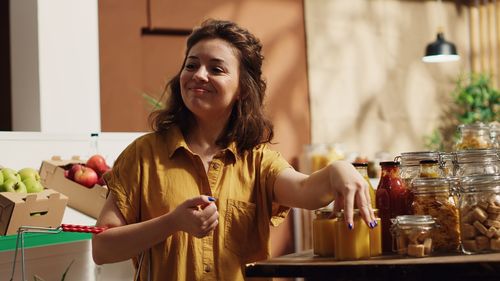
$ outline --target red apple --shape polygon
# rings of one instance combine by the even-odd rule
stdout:
[[[73,164],[69,170],[68,171],[67,178],[72,179],[70,180],[75,180],[75,178],[74,176],[77,171],[81,170],[84,166],[80,164]]]
[[[86,165],[86,166],[91,168],[95,171],[96,171],[100,178],[100,176],[101,176],[111,168],[107,165],[105,160],[104,157],[98,154],[97,154],[92,156],[87,160]]]
[[[74,181],[89,188],[92,188],[98,181],[98,176],[96,172],[91,168],[82,166],[81,170],[76,171],[74,175]]]

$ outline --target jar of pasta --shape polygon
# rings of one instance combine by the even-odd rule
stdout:
[[[500,251],[500,175],[481,175],[464,177],[460,179],[460,197],[459,201],[462,243],[462,251],[467,254],[471,254],[485,252]]]
[[[393,246],[395,246],[394,251],[401,255],[405,255],[415,257],[423,257],[431,255],[433,251],[433,240],[431,236],[431,232],[435,227],[435,221],[431,216],[423,215],[404,215],[402,216],[398,216],[392,220],[391,232],[394,240]]]
[[[451,187],[450,182],[447,178],[415,178],[412,183],[413,198],[412,209],[414,215],[427,215],[433,217],[439,227],[432,230],[431,235],[435,251],[440,252],[455,252],[459,251],[460,245],[460,237],[459,214],[458,207],[450,191]]]
[[[333,212],[331,208],[322,208],[315,211],[315,218],[313,221],[313,251],[315,255],[324,256],[334,256],[335,250],[335,227],[336,219],[332,215]]]
[[[498,149],[475,149],[469,150],[459,151],[455,152],[454,169],[454,175],[458,177],[477,175],[494,174],[500,173],[500,158]]]
[[[480,149],[492,148],[492,145],[490,133],[490,127],[483,123],[475,123],[471,124],[462,124],[458,126],[458,130],[460,136],[455,146],[457,150]]]

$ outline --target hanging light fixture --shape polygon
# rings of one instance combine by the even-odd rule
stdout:
[[[428,63],[448,62],[457,61],[460,59],[454,44],[444,39],[444,34],[442,28],[438,28],[438,31],[436,41],[433,42],[427,45],[424,58],[423,56],[421,61]],[[442,8],[442,4],[441,0],[438,0],[440,9]]]

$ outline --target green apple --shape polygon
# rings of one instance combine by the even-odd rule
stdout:
[[[4,181],[3,173],[0,172],[0,185],[2,185]]]
[[[20,170],[19,169],[18,173],[20,176],[22,182],[28,178],[32,178],[38,181],[40,180],[40,176],[37,170],[36,170],[32,168],[24,168]]]
[[[29,177],[22,181],[22,183],[24,183],[26,187],[27,192],[30,193],[36,193],[40,192],[44,190],[44,188],[40,181],[39,181],[34,178]]]
[[[14,170],[10,168],[2,168],[0,171],[3,174],[4,182],[8,180],[8,179],[12,179],[17,181],[21,181],[21,178],[19,174]]]
[[[22,182],[15,179],[8,179],[1,185],[0,186],[0,192],[12,192],[23,193],[27,193],[26,185]]]

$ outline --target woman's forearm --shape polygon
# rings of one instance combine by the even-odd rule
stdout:
[[[93,257],[96,264],[112,263],[126,260],[138,255],[145,250],[164,240],[169,236],[178,231],[178,225],[175,218],[174,218],[171,213],[146,221],[138,223],[109,228],[109,229],[94,236],[92,240]]]
[[[275,200],[282,205],[313,210],[327,205],[334,199],[334,195],[330,185],[330,165],[308,176],[290,169],[291,170],[285,170],[278,178],[275,183]]]

